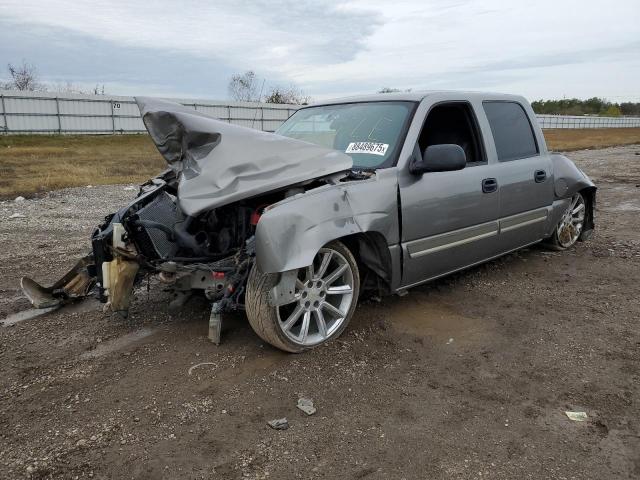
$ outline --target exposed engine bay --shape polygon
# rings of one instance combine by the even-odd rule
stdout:
[[[171,307],[176,309],[182,306],[194,292],[201,292],[210,302],[215,302],[220,312],[244,309],[244,293],[246,281],[255,258],[255,229],[264,210],[280,200],[335,181],[335,176],[307,182],[303,184],[202,212],[194,216],[188,216],[181,211],[177,197],[177,174],[170,169],[142,185],[137,197],[125,207],[107,217],[94,231],[91,239],[92,251],[52,287],[46,288],[26,277],[22,281],[23,291],[37,308],[57,306],[95,291],[96,297],[113,311],[126,318],[134,287],[150,275],[156,275],[172,296]],[[339,175],[344,180],[367,177],[352,172]]]

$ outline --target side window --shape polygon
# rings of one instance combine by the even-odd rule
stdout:
[[[534,156],[539,153],[532,127],[525,111],[521,105],[515,102],[493,101],[485,101],[483,106],[490,125],[496,148],[499,161],[509,161]]]
[[[422,128],[419,139],[420,154],[429,146],[441,144],[458,144],[465,152],[468,166],[472,166],[487,163],[475,116],[472,111],[470,104],[463,102],[453,102],[434,106],[429,113]]]

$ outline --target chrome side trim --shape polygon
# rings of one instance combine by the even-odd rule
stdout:
[[[545,207],[499,219],[499,233],[506,232],[539,222],[546,222],[548,215],[548,208]]]
[[[540,242],[540,240],[537,240],[518,247],[510,249],[498,254],[458,268],[453,269],[444,273],[436,275],[435,276],[406,285],[402,285],[395,290],[396,293],[401,290],[405,290],[446,276],[456,272],[462,271],[484,263],[489,262],[513,252]]]
[[[535,223],[548,221],[549,209],[545,207],[502,218],[497,220],[436,235],[411,241],[406,244],[407,251],[410,258],[417,258],[426,255],[462,245],[527,226]]]
[[[406,247],[409,254],[410,258],[415,258],[440,251],[469,243],[492,236],[498,235],[499,229],[498,220],[481,224],[416,240],[407,243]]]

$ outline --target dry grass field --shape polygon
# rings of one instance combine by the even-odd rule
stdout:
[[[0,136],[0,198],[9,198],[18,195],[28,196],[41,192],[76,186],[107,184],[138,183],[161,171],[166,165],[147,135],[64,135],[60,136],[28,135]]]
[[[38,193],[67,187],[106,184],[139,183],[162,170],[165,164],[147,135],[97,135],[59,136],[25,135],[21,136],[0,136],[0,198],[11,198],[18,195],[31,196]],[[544,131],[550,150],[565,151],[640,143],[640,128],[623,128],[619,129],[589,129],[579,130],[561,129]]]

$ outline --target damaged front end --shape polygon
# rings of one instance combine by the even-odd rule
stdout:
[[[352,168],[351,158],[339,152],[301,141],[224,123],[180,105],[149,99],[137,99],[147,131],[170,167],[164,173],[142,185],[136,198],[120,210],[106,217],[104,222],[96,228],[91,239],[92,251],[54,285],[47,288],[26,277],[22,279],[22,290],[36,308],[54,307],[83,297],[92,292],[114,312],[127,316],[135,284],[154,274],[171,294],[171,307],[178,308],[194,293],[199,292],[212,302],[216,312],[243,309],[244,293],[247,278],[255,259],[255,229],[265,208],[291,195],[325,184],[331,176]]]
[[[171,307],[180,307],[195,291],[200,290],[209,301],[217,302],[227,310],[242,309],[243,286],[254,258],[253,237],[261,207],[250,202],[239,202],[233,205],[210,210],[194,216],[187,216],[180,210],[176,195],[176,176],[171,170],[143,185],[138,196],[128,205],[105,219],[92,234],[92,253],[81,259],[75,267],[51,287],[46,288],[26,277],[22,279],[22,290],[36,308],[48,308],[79,299],[94,290],[97,297],[113,311],[126,318],[134,286],[149,275],[157,275],[159,280],[171,293],[173,299]]]

